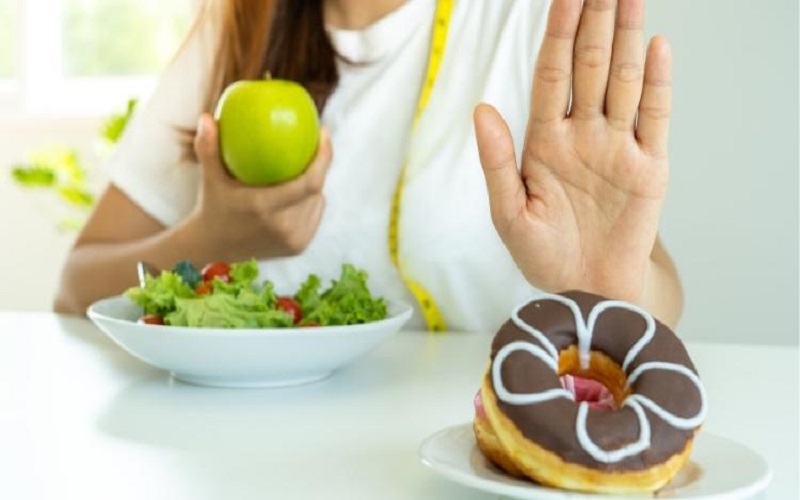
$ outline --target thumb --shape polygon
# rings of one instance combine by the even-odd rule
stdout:
[[[492,215],[495,225],[498,229],[514,219],[524,209],[526,198],[525,188],[518,170],[514,145],[512,136],[507,124],[496,109],[487,104],[479,104],[475,110],[474,115],[474,122],[480,159],[486,181]]]
[[[214,119],[208,113],[204,113],[199,119],[197,129],[197,133],[194,140],[194,149],[198,160],[203,170],[203,175],[207,177],[218,178],[221,176],[228,178],[220,156],[219,147],[218,128]]]

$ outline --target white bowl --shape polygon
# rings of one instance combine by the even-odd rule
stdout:
[[[355,360],[401,329],[411,316],[412,310],[407,304],[389,303],[387,319],[359,325],[301,328],[245,329],[223,329],[176,327],[138,324],[142,310],[125,297],[119,296],[102,300],[92,305],[88,311],[89,318],[114,341],[129,353],[146,363],[171,372],[176,378],[189,383],[207,386],[245,388],[276,387],[304,384],[324,379],[340,368]]]

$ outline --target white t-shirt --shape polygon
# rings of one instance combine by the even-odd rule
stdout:
[[[339,63],[340,84],[325,108],[322,120],[331,132],[335,157],[325,184],[326,209],[317,234],[303,255],[261,262],[263,276],[275,282],[278,290],[291,291],[312,272],[326,280],[338,277],[342,263],[351,263],[368,271],[372,290],[392,300],[401,300],[416,305],[410,328],[424,328],[423,317],[392,263],[387,246],[391,199],[403,164],[408,163],[399,228],[399,255],[406,273],[431,293],[450,329],[492,331],[510,314],[511,309],[534,292],[516,267],[492,226],[486,188],[478,156],[472,118],[474,106],[485,101],[498,108],[510,126],[517,148],[521,149],[528,115],[533,68],[545,27],[548,0],[462,0],[455,3],[446,49],[429,105],[412,136],[412,120],[427,66],[436,0],[408,0],[403,6],[362,31],[330,30],[331,38],[338,52],[356,65]],[[111,181],[144,210],[166,226],[177,224],[192,210],[198,193],[199,167],[181,161],[181,149],[173,127],[194,127],[202,110],[215,48],[213,19],[196,31],[164,74],[150,101],[139,109],[111,161]]]

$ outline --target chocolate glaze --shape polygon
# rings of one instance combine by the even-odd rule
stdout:
[[[683,451],[695,431],[675,429],[649,410],[645,409],[652,431],[650,448],[639,454],[611,464],[598,462],[580,447],[576,434],[577,403],[563,398],[530,405],[510,405],[498,399],[498,405],[524,436],[569,462],[604,471],[642,470],[664,462],[674,455]],[[670,371],[654,370],[643,373],[631,388],[632,393],[642,394],[676,416],[688,418],[698,413],[701,407],[701,397],[696,387],[684,376]],[[590,349],[602,352],[621,365],[630,348],[641,338],[646,328],[645,321],[637,313],[620,309],[611,309],[601,314],[596,323]],[[519,315],[522,320],[541,331],[559,351],[577,343],[574,316],[563,304],[546,300],[535,300],[523,308]],[[506,359],[501,372],[505,387],[513,393],[534,393],[561,387],[558,375],[542,361],[524,352],[514,352]],[[627,406],[614,411],[588,411],[587,428],[589,436],[601,449],[612,450],[636,441],[639,435],[639,425],[634,411]],[[628,374],[643,362],[657,361],[676,363],[697,372],[682,343],[668,327],[656,321],[656,331],[652,340],[628,367]],[[492,342],[491,361],[504,345],[520,340],[542,346],[536,339],[509,320],[500,329]],[[590,293],[572,291],[560,294],[576,301],[585,319],[596,303],[607,299]]]

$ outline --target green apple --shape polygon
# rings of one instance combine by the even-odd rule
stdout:
[[[214,113],[219,127],[219,139],[222,159],[233,176],[246,185],[270,185],[287,181],[302,174],[316,155],[319,138],[319,118],[313,99],[301,85],[288,81],[268,78],[263,80],[243,81],[235,82],[225,89]]]

